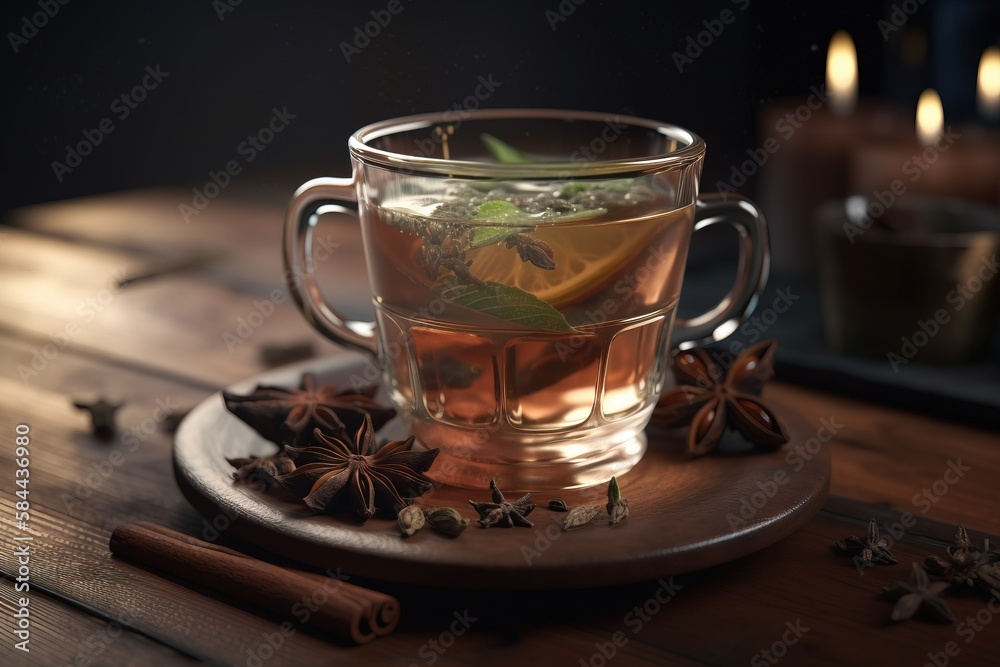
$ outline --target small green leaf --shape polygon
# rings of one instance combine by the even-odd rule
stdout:
[[[534,229],[531,227],[513,227],[481,226],[473,229],[470,235],[470,247],[474,249],[496,244],[502,242],[511,236],[521,233],[530,233]]]
[[[537,216],[532,217],[532,220],[539,222],[567,222],[578,221],[595,217],[607,214],[607,209],[603,208],[595,208],[593,209],[585,209],[565,212],[549,211]]]
[[[621,499],[621,495],[618,483],[616,477],[613,476],[610,480],[607,493],[609,506]]]
[[[473,216],[473,220],[492,223],[504,223],[517,222],[525,219],[529,217],[526,213],[521,212],[513,203],[502,200],[489,200],[478,206],[477,213]]]
[[[491,154],[498,162],[514,164],[523,163],[533,163],[537,161],[532,157],[487,133],[483,133],[480,138],[486,146]]]
[[[568,323],[563,315],[552,306],[526,291],[516,287],[493,282],[479,284],[463,283],[453,279],[446,278],[433,290],[437,295],[447,300],[477,311],[529,329],[571,333],[575,331]]]
[[[470,244],[472,248],[479,248],[500,243],[512,235],[520,233],[529,233],[533,230],[533,226],[506,226],[511,224],[529,220],[530,216],[517,208],[513,203],[502,200],[491,200],[479,205],[473,220],[492,223],[497,223],[505,226],[478,226],[473,229],[470,235]]]

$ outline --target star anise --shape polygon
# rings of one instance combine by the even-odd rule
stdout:
[[[305,373],[299,389],[269,386],[258,386],[251,395],[244,396],[223,392],[226,407],[265,438],[280,445],[287,440],[299,445],[310,444],[300,440],[307,439],[317,427],[341,439],[350,439],[361,425],[365,415],[370,415],[376,431],[395,415],[394,408],[381,406],[373,397],[378,388],[373,385],[355,390],[340,390],[330,383],[317,387],[313,374]]]
[[[99,438],[106,440],[111,438],[116,430],[116,413],[122,407],[123,403],[113,403],[103,398],[91,402],[81,401],[76,401],[72,404],[78,409],[87,411],[91,417],[92,433]]]
[[[261,484],[266,487],[272,484],[277,476],[287,474],[295,470],[295,464],[289,456],[287,451],[283,448],[279,453],[272,456],[262,457],[253,456],[227,459],[228,463],[237,469],[232,475],[233,479],[238,482],[245,482],[249,484]]]
[[[1000,590],[1000,552],[991,549],[987,538],[980,547],[973,544],[964,525],[958,525],[955,543],[946,549],[947,559],[934,555],[926,556],[923,562],[924,569],[931,574],[947,578],[955,588],[965,586],[978,588],[988,594],[993,590]]]
[[[788,442],[789,436],[773,411],[761,402],[758,396],[767,380],[773,377],[773,362],[777,345],[775,341],[769,340],[750,347],[736,358],[725,374],[713,361],[706,349],[694,348],[680,352],[674,360],[673,370],[678,386],[660,397],[652,418],[652,423],[668,428],[691,424],[686,447],[690,456],[700,456],[716,449],[727,427],[738,429],[753,444],[773,448]]]
[[[470,503],[480,516],[479,525],[485,529],[494,526],[509,528],[515,525],[525,527],[534,527],[525,517],[535,508],[535,504],[530,501],[530,492],[513,502],[507,502],[495,482],[491,480],[490,486],[493,502],[477,502],[470,500]]]
[[[859,564],[863,567],[868,567],[874,563],[883,564],[894,564],[898,562],[894,557],[889,549],[887,540],[880,537],[879,531],[875,518],[869,520],[865,539],[852,536],[836,543],[833,547],[837,553],[844,556],[859,557]]]
[[[313,434],[316,445],[302,448],[286,447],[295,459],[296,467],[291,473],[276,477],[277,481],[300,496],[308,507],[318,512],[349,506],[356,516],[364,521],[371,517],[378,508],[394,514],[432,487],[432,482],[422,474],[431,466],[439,450],[413,451],[414,437],[388,442],[375,451],[374,429],[371,416],[365,413],[362,425],[352,441],[345,441],[316,429]]]
[[[912,618],[917,612],[922,610],[925,616],[935,621],[943,623],[955,623],[956,619],[950,608],[940,595],[949,585],[945,582],[930,582],[926,573],[917,563],[913,563],[909,583],[895,582],[884,589],[884,593],[887,598],[897,602],[890,616],[893,621],[899,621]]]
[[[553,270],[557,267],[553,260],[554,252],[550,246],[543,241],[532,238],[525,234],[516,234],[507,238],[505,244],[507,248],[515,248],[522,262],[529,263],[543,270]]]

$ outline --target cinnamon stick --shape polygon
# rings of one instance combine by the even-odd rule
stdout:
[[[259,606],[287,618],[363,644],[391,632],[398,623],[400,613],[399,602],[391,596],[364,588],[337,578],[277,566],[230,549],[199,540],[148,521],[118,526],[112,534],[109,545],[114,555],[135,561],[207,588]]]

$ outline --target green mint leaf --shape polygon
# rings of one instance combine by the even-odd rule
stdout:
[[[517,206],[510,202],[502,200],[489,200],[478,206],[477,213],[473,216],[473,220],[494,223],[505,223],[518,222],[528,218],[529,216],[518,209]]]
[[[566,222],[577,221],[605,215],[607,212],[607,208],[594,208],[592,209],[584,209],[564,212],[548,211],[531,219],[537,222],[547,222],[551,221]]]
[[[508,163],[512,164],[523,163],[533,163],[537,161],[528,155],[491,135],[487,133],[484,133],[479,136],[495,160],[501,163]]]
[[[493,282],[479,284],[465,283],[447,277],[433,289],[436,295],[447,300],[471,309],[528,329],[570,333],[575,332],[561,313],[552,306],[529,292],[516,287]]]

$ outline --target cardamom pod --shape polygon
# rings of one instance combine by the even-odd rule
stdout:
[[[453,508],[447,507],[425,509],[425,517],[427,522],[436,530],[450,536],[457,536],[469,525],[470,520],[461,516],[459,512]]]
[[[423,511],[418,507],[412,505],[403,508],[399,513],[397,519],[399,527],[402,532],[405,536],[411,536],[425,526],[425,517]]]
[[[596,506],[581,506],[573,509],[569,512],[563,523],[563,530],[566,531],[583,526],[591,522],[600,512],[600,508]]]
[[[563,512],[569,511],[569,508],[567,504],[564,500],[560,498],[556,498],[549,501],[547,506],[550,511]]]

